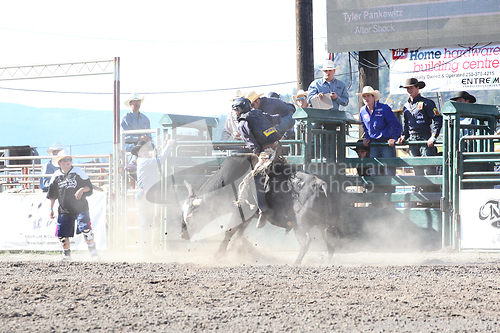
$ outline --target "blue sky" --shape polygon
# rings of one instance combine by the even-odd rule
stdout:
[[[295,18],[295,0],[254,1],[197,0],[189,1],[88,1],[84,2],[52,1],[20,1],[2,4],[2,19],[0,23],[0,35],[4,51],[0,60],[0,67],[27,65],[62,63],[121,58],[120,80],[122,93],[139,92],[147,94],[141,111],[199,115],[217,115],[229,111],[229,102],[238,88],[260,86],[241,90],[245,91],[292,93],[296,85]],[[112,110],[113,74],[100,76],[7,81],[0,81],[0,101],[47,108],[72,108],[94,110]],[[313,0],[314,19],[315,63],[321,63],[326,57],[326,0]],[[49,93],[45,91],[82,92],[87,94]],[[125,101],[127,96],[123,93],[120,100]]]

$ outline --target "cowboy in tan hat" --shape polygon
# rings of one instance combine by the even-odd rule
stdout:
[[[124,115],[121,120],[121,130],[131,130],[150,129],[150,121],[147,116],[140,112],[141,103],[142,103],[145,97],[136,93],[132,93],[128,99],[124,103],[126,106],[131,108],[131,111]],[[125,151],[130,151],[139,141],[139,137],[143,134],[126,134],[125,137]],[[151,134],[148,133],[147,136],[151,137]]]
[[[378,90],[374,90],[371,86],[364,86],[361,93],[357,93],[358,96],[362,96],[363,101],[365,105],[360,109],[359,117],[363,124],[363,128],[365,133],[365,138],[364,143],[367,147],[371,143],[388,143],[388,146],[371,146],[370,153],[372,158],[387,157],[387,158],[396,157],[395,143],[399,138],[401,134],[401,124],[388,105],[379,102],[381,94]],[[396,173],[396,167],[387,167],[380,170],[375,170],[375,175],[387,175],[394,176]]]
[[[409,145],[410,156],[435,156],[436,154],[434,143],[439,135],[443,124],[443,118],[433,101],[421,96],[419,90],[425,87],[425,83],[415,78],[406,79],[405,85],[401,85],[400,88],[406,88],[409,97],[403,108],[404,122],[404,127],[402,136],[398,140],[399,144],[409,139],[412,141],[427,141],[426,145]],[[433,166],[423,167],[414,166],[415,175],[431,175],[435,174],[435,169]]]
[[[307,102],[307,92],[305,92],[305,91],[301,89],[297,91],[297,94],[292,97],[294,102],[297,106],[302,108],[306,108],[309,106]]]
[[[251,103],[251,108],[258,109],[265,113],[272,115],[281,115],[281,122],[279,125],[275,126],[279,133],[283,137],[286,132],[294,126],[295,121],[292,117],[295,110],[295,106],[289,103],[287,103],[279,99],[266,97],[262,97],[263,94],[257,94],[254,90],[246,95],[246,97]]]

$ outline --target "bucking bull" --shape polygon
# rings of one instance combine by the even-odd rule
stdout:
[[[335,224],[336,219],[332,216],[329,201],[327,183],[311,173],[296,171],[294,167],[281,158],[277,158],[267,171],[266,198],[269,208],[267,221],[276,226],[285,228],[289,231],[293,229],[300,246],[300,250],[295,265],[301,263],[309,247],[311,240],[310,231],[313,226],[317,226],[321,232],[328,249],[328,260],[332,259],[338,237],[338,231]],[[218,227],[225,230],[225,237],[219,247],[217,255],[222,255],[227,251],[227,247],[232,237],[238,232],[237,237],[242,237],[244,231],[250,222],[258,213],[255,197],[249,194],[243,202],[236,203],[238,196],[238,187],[242,180],[254,167],[259,158],[253,154],[238,154],[228,158],[214,175],[204,183],[196,195],[190,185],[186,183],[189,195],[182,208],[183,219],[182,226],[182,237],[189,240],[191,235],[224,216],[227,223]]]

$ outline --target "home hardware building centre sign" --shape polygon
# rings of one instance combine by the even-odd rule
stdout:
[[[459,0],[443,1],[427,0],[423,1],[407,0],[327,0],[328,52],[333,53],[356,51],[444,46],[452,45],[496,42],[500,42],[498,32],[500,28],[500,0]]]

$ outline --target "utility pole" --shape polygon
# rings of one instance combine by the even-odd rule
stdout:
[[[296,0],[296,43],[297,65],[297,89],[302,89],[307,92],[309,85],[314,79],[314,66],[313,43],[313,19],[312,0]]]
[[[362,90],[364,86],[371,86],[374,90],[379,90],[379,79],[378,56],[378,51],[359,51],[359,87],[358,91]],[[360,107],[364,105],[361,96],[359,99]]]
[[[378,51],[359,51],[359,82],[358,91],[361,92],[364,86],[371,86],[375,90],[379,90],[379,79],[378,56]],[[364,105],[361,95],[358,99],[359,109]],[[360,125],[359,130],[359,137],[362,137],[363,133],[363,129]]]

